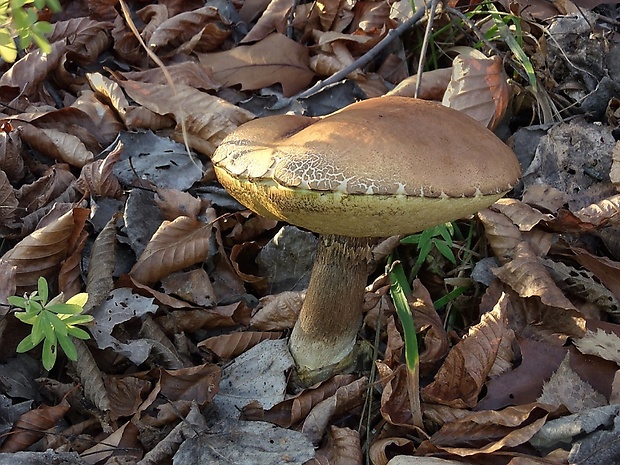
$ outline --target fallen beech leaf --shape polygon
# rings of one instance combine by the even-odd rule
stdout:
[[[507,263],[514,257],[515,249],[524,239],[522,234],[514,223],[505,215],[488,208],[477,213],[478,218],[480,219],[485,229],[485,235],[493,251],[494,256],[497,257],[501,264]]]
[[[229,51],[223,52],[199,55],[200,62],[210,67],[213,71],[213,77],[225,86],[241,84],[242,90],[255,90],[280,82],[285,96],[291,96],[306,88],[314,76],[308,65],[308,48],[292,40],[281,34],[276,33],[268,36],[259,42],[249,46],[239,46]]]
[[[428,100],[441,100],[450,81],[452,73],[452,68],[443,68],[424,72],[421,77],[421,83],[418,98]],[[393,96],[414,97],[418,79],[418,75],[414,75],[407,78],[397,84],[395,88],[388,92],[386,95]]]
[[[76,238],[83,227],[88,210],[76,208],[69,211],[57,219],[30,234],[3,255],[2,261],[9,265],[16,265],[16,281],[18,294],[36,289],[38,277],[44,277],[50,280],[54,278],[59,266],[73,246]]]
[[[335,375],[335,376],[315,387],[306,389],[293,397],[282,401],[265,411],[260,403],[254,402],[249,404],[242,409],[242,419],[247,420],[255,421],[257,420],[269,422],[285,428],[289,428],[303,421],[311,410],[322,401],[334,395],[340,387],[348,385],[356,380],[356,375]]]
[[[620,335],[613,333],[609,333],[600,328],[595,331],[587,330],[585,335],[581,338],[574,341],[574,344],[581,353],[586,354],[595,355],[604,359],[612,361],[620,365]]]
[[[601,406],[608,404],[607,399],[601,394],[594,390],[592,386],[580,378],[578,374],[573,371],[570,366],[570,353],[567,353],[564,359],[548,381],[543,384],[541,396],[537,400],[538,402],[551,405],[558,407],[561,405],[565,406],[571,413],[576,413],[584,410]]]
[[[81,340],[74,340],[76,348],[78,354],[77,361],[71,362],[75,370],[77,377],[80,381],[84,390],[84,396],[100,410],[107,413],[111,407],[110,401],[104,381],[103,374],[98,367],[96,361],[85,342]]]
[[[8,436],[0,448],[0,452],[7,453],[12,453],[25,450],[44,436],[46,431],[54,427],[71,408],[67,400],[63,399],[58,405],[54,406],[42,405],[38,408],[29,411],[20,416],[13,426],[12,431]]]
[[[439,361],[448,353],[449,347],[448,335],[444,328],[442,321],[434,307],[430,293],[417,277],[413,284],[413,290],[411,295],[408,299],[411,310],[413,313],[416,330],[424,333],[424,344],[425,350],[420,353],[420,364],[433,364]]]
[[[251,348],[264,340],[281,338],[283,334],[276,332],[265,332],[245,331],[212,337],[199,342],[196,346],[208,349],[215,353],[218,357],[226,359],[231,359]]]
[[[497,126],[505,114],[509,101],[509,90],[507,82],[508,78],[504,70],[502,58],[496,57],[489,58],[477,50],[469,49],[464,53],[459,54],[453,61],[451,80],[443,97],[443,105],[461,111],[491,129]]]
[[[363,463],[363,456],[360,444],[360,437],[359,432],[346,427],[342,428],[331,425],[327,431],[327,443],[315,452],[315,458],[305,463],[308,465],[327,463],[331,465],[355,465]]]
[[[202,223],[187,217],[180,217],[172,221],[164,221],[153,236],[129,273],[132,278],[144,284],[151,284],[171,273],[204,261],[208,254],[211,225]]]
[[[104,462],[116,452],[123,450],[139,449],[139,445],[138,436],[140,432],[138,428],[133,422],[129,421],[100,441],[94,446],[82,452],[81,457],[86,463],[94,465],[99,463]]]
[[[24,160],[21,155],[22,145],[22,141],[20,131],[18,128],[14,128],[9,132],[0,131],[0,170],[4,172],[9,179],[14,183],[22,179],[26,173],[24,164]],[[0,200],[0,205],[4,205]]]
[[[499,268],[494,270],[494,274],[518,293],[522,297],[527,297],[538,296],[545,305],[570,310],[576,310],[575,306],[569,301],[559,289],[548,273],[544,266],[532,252],[528,244],[523,242],[516,246],[514,259]]]
[[[175,136],[183,140],[181,121],[185,120],[186,134],[191,147],[195,148],[210,156],[226,135],[242,124],[254,118],[253,114],[222,99],[200,91],[192,87],[177,84],[174,89],[170,85],[150,84],[133,81],[121,81],[120,84],[131,98],[148,109],[162,116],[173,114],[177,124]],[[220,54],[209,54],[212,56]]]
[[[431,384],[422,389],[422,396],[425,401],[432,402],[459,408],[474,407],[478,401],[478,397],[497,356],[502,338],[506,337],[506,316],[507,297],[502,295],[492,311],[482,315],[480,323],[470,328],[468,335],[450,350],[446,359]]]
[[[202,408],[212,401],[214,396],[218,393],[221,374],[221,370],[219,366],[209,363],[176,370],[170,370],[160,369],[160,379],[161,389],[160,394],[164,396],[169,400],[174,401],[181,400],[194,401]]]
[[[503,198],[494,203],[491,208],[507,216],[514,224],[518,226],[520,231],[530,231],[542,221],[549,221],[553,219],[552,215],[544,214],[538,210],[516,199],[507,198]]]
[[[60,160],[76,167],[81,168],[88,163],[92,162],[94,158],[93,153],[89,151],[79,138],[73,135],[54,129],[41,129],[49,138],[58,149],[60,156]]]
[[[298,316],[305,297],[305,292],[295,291],[289,291],[273,295],[268,295],[260,299],[259,307],[253,315],[250,324],[252,328],[264,331],[275,331],[289,329],[293,328]]]
[[[285,33],[286,20],[287,14],[291,8],[291,4],[289,0],[271,0],[259,19],[242,40],[240,43],[245,44],[262,40],[276,30],[281,33]]]
[[[167,65],[166,69],[170,75],[175,85],[185,85],[204,90],[217,90],[222,86],[215,81],[211,75],[211,68],[192,61],[187,61],[182,63]],[[160,84],[166,85],[168,82],[161,68],[153,68],[140,71],[112,73],[116,78],[117,74],[127,80],[136,81],[145,83]]]
[[[386,450],[389,448],[392,454],[396,448],[399,452],[406,452],[413,453],[414,448],[413,441],[409,439],[400,437],[389,437],[375,440],[372,443],[368,454],[371,462],[374,465],[384,465],[388,464],[388,460]],[[422,462],[416,465],[423,465],[423,462]],[[394,460],[393,458],[390,462],[391,464]],[[407,457],[412,459],[415,457]],[[412,462],[413,465],[416,462]]]
[[[83,192],[88,192],[92,195],[98,197],[118,198],[122,195],[123,190],[118,180],[113,172],[113,166],[120,158],[123,144],[119,143],[114,150],[113,150],[103,159],[96,160],[84,166],[80,173],[80,176],[74,185]]]

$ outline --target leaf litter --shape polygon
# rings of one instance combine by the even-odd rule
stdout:
[[[612,463],[619,460],[620,396],[618,197],[618,74],[617,5],[605,2],[504,2],[503,11],[525,54],[519,56],[474,22],[493,13],[478,2],[449,2],[435,26],[429,67],[419,76],[411,73],[420,58],[412,36],[391,37],[391,45],[370,65],[355,64],[413,15],[409,2],[318,2],[248,1],[232,4],[174,1],[127,4],[144,43],[165,62],[165,72],[148,57],[121,11],[108,3],[70,2],[53,20],[50,55],[34,48],[24,51],[13,65],[0,64],[0,305],[0,382],[0,463],[55,463],[202,463],[413,464],[448,463],[531,464]],[[228,133],[253,118],[292,110],[318,116],[360,98],[387,95],[413,96],[420,81],[420,96],[457,108],[506,136],[521,161],[525,178],[509,197],[457,225],[453,245],[457,266],[438,253],[428,254],[408,299],[420,337],[423,429],[412,424],[402,332],[381,271],[387,255],[398,246],[405,268],[415,262],[415,247],[390,240],[375,248],[373,283],[367,288],[362,336],[375,362],[306,389],[296,385],[285,339],[301,308],[316,240],[310,233],[249,214],[217,185],[209,157]],[[56,294],[90,293],[85,311],[95,317],[88,343],[77,341],[78,360],[44,372],[37,353],[15,354],[15,348],[26,333],[13,316],[6,297],[31,292],[42,275]],[[310,96],[302,95],[314,82],[344,71],[343,80]],[[437,301],[458,286],[464,287],[447,303]],[[534,69],[534,82],[515,62]]]

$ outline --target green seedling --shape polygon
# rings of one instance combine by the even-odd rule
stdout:
[[[51,46],[46,37],[52,30],[52,25],[46,21],[40,21],[38,14],[47,6],[51,11],[56,12],[61,10],[60,0],[0,0],[0,58],[9,63],[14,62],[17,57],[17,49],[24,50],[34,43],[46,53],[51,53]]]
[[[77,351],[71,337],[83,340],[89,340],[90,336],[86,331],[76,326],[86,324],[93,320],[93,316],[81,314],[88,298],[88,293],[79,293],[64,302],[62,294],[48,301],[48,283],[42,276],[38,281],[38,290],[22,297],[12,296],[7,299],[11,305],[26,310],[22,312],[15,312],[15,316],[21,321],[32,326],[31,333],[20,342],[16,350],[20,353],[30,351],[43,342],[42,361],[45,370],[51,370],[57,359],[58,344],[70,360],[77,361]]]
[[[415,277],[431,252],[434,248],[453,264],[456,264],[456,259],[452,251],[453,243],[452,237],[454,234],[454,227],[451,222],[425,230],[421,233],[408,236],[402,239],[400,243],[407,244],[417,244],[418,256],[410,274],[410,282]]]

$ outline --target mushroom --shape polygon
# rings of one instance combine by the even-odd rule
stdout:
[[[213,155],[212,160],[218,180],[235,199],[259,215],[287,222],[320,234],[320,240],[305,300],[289,341],[289,347],[302,376],[313,381],[325,378],[351,356],[361,322],[363,295],[368,277],[367,265],[371,238],[413,233],[469,215],[489,206],[512,188],[520,178],[520,166],[513,152],[489,130],[462,113],[433,102],[401,97],[379,97],[358,102],[325,117],[282,115],[256,119],[241,126],[226,137]]]

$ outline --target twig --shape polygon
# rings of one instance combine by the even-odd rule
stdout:
[[[425,57],[430,39],[430,37],[436,12],[438,0],[430,0],[429,17],[426,27],[419,59],[417,73],[418,79],[417,77],[416,85],[414,93],[414,98],[418,98],[423,76]],[[428,6],[428,2],[425,6],[425,10]]]
[[[288,14],[287,20],[286,35],[289,39],[293,39],[294,31],[293,23],[295,15],[296,9],[299,3],[299,0],[293,0],[292,3],[289,15]]]
[[[345,68],[339,71],[323,81],[319,81],[309,89],[294,96],[288,99],[282,106],[285,106],[292,101],[296,99],[306,98],[314,94],[328,86],[341,80],[357,69],[366,65],[376,58],[392,41],[403,34],[407,30],[412,27],[424,17],[425,13],[425,9],[421,9],[409,19],[395,29],[390,30],[385,37],[370,50]]]

